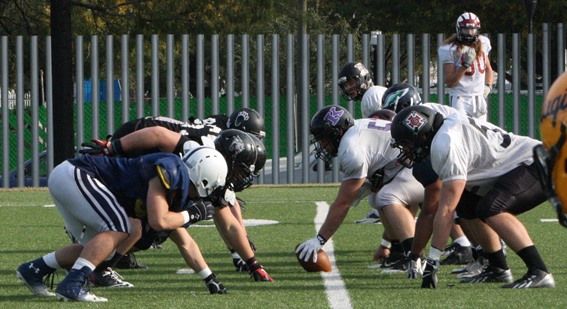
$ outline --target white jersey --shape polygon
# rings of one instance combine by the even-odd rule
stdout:
[[[376,119],[360,119],[355,122],[355,125],[348,129],[341,139],[338,151],[338,156],[340,169],[344,174],[343,180],[354,179],[360,179],[370,177],[378,170],[384,168],[384,183],[389,181],[403,168],[396,160],[399,154],[399,150],[390,146],[391,134],[390,135],[391,122],[386,120]]]
[[[361,112],[363,118],[368,118],[370,114],[381,109],[382,107],[382,99],[383,95],[387,89],[386,87],[378,86],[372,86],[365,92],[362,98],[361,103]]]
[[[425,106],[439,113],[445,117],[445,118],[453,115],[458,114],[456,115],[466,116],[464,113],[452,107],[445,105],[437,103],[422,103],[421,105]]]
[[[523,164],[529,165],[533,163],[532,151],[533,147],[541,142],[531,138],[512,134],[490,123],[456,115],[446,117],[443,124],[432,140],[431,149],[431,160],[433,169],[439,176],[442,181],[461,180],[467,181],[467,190],[482,196],[492,188],[498,177]]]
[[[487,37],[480,35],[478,38],[482,44],[482,55],[477,55],[477,58],[473,64],[467,70],[464,75],[454,87],[450,88],[450,95],[455,96],[482,96],[484,91],[485,81],[485,64],[486,58],[489,54],[491,47],[490,41]],[[453,44],[446,44],[439,47],[438,52],[439,61],[443,64],[454,64],[458,70],[462,65],[462,55],[468,51],[471,47],[464,45],[461,51],[457,51],[457,46]]]

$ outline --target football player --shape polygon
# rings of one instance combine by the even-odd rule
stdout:
[[[471,117],[487,121],[487,104],[486,100],[490,92],[493,81],[493,72],[489,58],[489,53],[491,49],[490,39],[480,34],[480,30],[481,26],[479,18],[473,13],[467,12],[460,15],[456,22],[456,33],[450,37],[439,47],[438,52],[439,61],[443,64],[444,81],[449,89],[450,105],[458,110],[462,111]]]
[[[233,263],[238,271],[248,271],[256,281],[273,281],[261,264],[257,263],[254,253],[255,245],[248,240],[242,218],[239,203],[235,197],[234,192],[239,192],[252,184],[253,179],[259,175],[259,171],[263,168],[266,158],[264,145],[258,137],[265,136],[263,121],[256,111],[244,108],[231,114],[226,126],[233,129],[224,130],[214,141],[210,139],[217,132],[222,132],[219,128],[212,125],[208,125],[194,129],[172,119],[162,126],[163,122],[155,122],[159,125],[144,128],[137,126],[138,130],[117,139],[113,137],[111,141],[94,141],[86,151],[92,153],[105,153],[110,155],[129,156],[158,151],[177,153],[184,153],[198,144],[213,145],[224,155],[229,165],[229,177],[222,193],[214,195],[215,214],[213,218],[221,236],[231,251]],[[241,130],[249,130],[252,134],[245,133]]]
[[[384,227],[382,246],[389,247],[391,240],[399,240],[404,250],[396,262],[402,269],[406,263],[403,252],[409,252],[414,234],[414,216],[419,204],[423,199],[423,190],[411,174],[411,170],[405,169],[396,161],[399,152],[389,146],[390,140],[390,121],[379,119],[360,119],[355,121],[347,110],[339,106],[326,106],[312,117],[310,128],[315,142],[315,156],[328,162],[334,157],[338,157],[341,171],[344,175],[339,191],[322,226],[315,237],[300,244],[296,250],[300,259],[307,261],[311,259],[316,263],[318,250],[331,238],[341,225],[350,208],[363,192],[371,192],[368,199],[370,206],[379,210]],[[394,267],[394,265],[383,265]]]
[[[515,216],[540,205],[545,199],[545,194],[530,151],[539,141],[527,137],[513,135],[492,124],[455,114],[444,119],[443,115],[425,106],[413,106],[403,110],[394,117],[392,124],[392,146],[401,150],[400,162],[408,168],[430,156],[431,166],[442,182],[437,210],[434,216],[433,233],[429,254],[423,276],[422,288],[436,288],[438,282],[436,273],[439,267],[439,259],[449,236],[455,209],[461,218],[473,219],[478,218],[492,228],[524,262],[528,269],[526,274],[514,283],[510,269],[503,269],[490,265],[480,274],[492,282],[507,282],[503,288],[519,288],[554,287],[555,283],[552,275],[547,268],[524,226]],[[477,239],[484,249],[495,247],[496,236],[488,239],[482,238]],[[458,203],[464,193],[475,198],[467,199],[469,203]]]
[[[56,296],[59,300],[87,302],[107,302],[106,298],[96,296],[84,288],[87,278],[102,261],[107,257],[123,242],[127,241],[131,232],[130,218],[140,218],[139,210],[135,209],[135,200],[145,200],[144,216],[150,227],[156,231],[182,229],[193,223],[206,219],[212,215],[212,205],[196,200],[208,197],[213,192],[225,185],[227,170],[226,162],[220,153],[213,148],[200,146],[182,158],[172,154],[156,153],[132,159],[100,156],[82,156],[65,161],[56,167],[50,175],[49,190],[57,208],[65,222],[66,229],[78,242],[61,248],[35,260],[21,264],[17,269],[16,276],[37,296]],[[42,278],[61,268],[70,270],[63,280],[57,286],[55,294],[49,291]],[[203,268],[197,270],[213,294],[213,288],[225,291],[224,287],[202,260]]]
[[[361,101],[361,112],[363,118],[368,118],[372,113],[381,109],[382,97],[387,88],[380,86],[374,86],[370,72],[362,63],[349,62],[343,67],[338,76],[338,84],[344,98],[350,101]]]
[[[545,98],[541,114],[540,125],[540,129],[542,137],[543,145],[539,145],[534,148],[534,154],[542,175],[542,179],[548,195],[550,202],[557,212],[559,224],[567,228],[567,169],[566,165],[567,147],[566,141],[567,135],[567,72],[564,72],[556,79],[550,88]]]

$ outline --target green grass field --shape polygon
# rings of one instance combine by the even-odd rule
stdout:
[[[109,299],[109,303],[87,305],[94,307],[137,308],[330,308],[320,273],[307,273],[298,265],[294,252],[295,245],[315,235],[313,219],[316,212],[315,201],[327,201],[330,205],[336,194],[338,186],[323,185],[298,187],[252,187],[240,195],[248,203],[244,218],[278,220],[279,224],[248,227],[248,233],[258,248],[257,257],[276,281],[272,284],[255,282],[246,274],[234,272],[231,256],[213,227],[191,227],[189,231],[199,244],[211,268],[227,287],[229,295],[210,295],[198,275],[177,275],[176,270],[187,267],[172,242],[166,241],[164,249],[136,253],[138,260],[150,268],[143,270],[120,270],[121,275],[136,286],[131,289],[93,288],[94,293]],[[567,267],[565,242],[567,231],[556,223],[541,223],[540,218],[550,219],[555,216],[548,204],[544,204],[521,217],[555,278],[557,287],[553,289],[513,290],[501,289],[499,284],[462,284],[449,272],[454,266],[442,266],[439,276],[440,282],[436,290],[420,289],[421,280],[409,280],[403,275],[386,275],[366,267],[372,264],[372,255],[380,240],[382,224],[355,224],[354,220],[363,218],[370,208],[365,201],[356,208],[351,209],[344,223],[333,238],[338,269],[346,285],[352,308],[567,308]],[[55,208],[43,206],[53,204],[47,191],[43,189],[30,190],[0,190],[0,308],[48,308],[62,305],[54,298],[41,298],[33,296],[15,277],[15,269],[23,262],[39,257],[70,242],[63,230],[63,222]],[[515,254],[509,253],[508,261],[516,279],[526,273],[523,264]],[[63,278],[64,273],[60,272],[55,284]]]

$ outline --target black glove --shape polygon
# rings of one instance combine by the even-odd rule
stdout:
[[[435,260],[427,259],[427,262],[425,268],[423,272],[423,278],[421,288],[436,288],[438,283],[438,279],[436,274],[438,270],[440,265],[439,260]]]
[[[200,200],[193,201],[186,211],[188,212],[190,220],[182,226],[186,228],[192,224],[203,220],[207,220],[211,219],[214,213],[214,207],[211,202],[207,200],[199,199]]]
[[[219,281],[213,273],[206,278],[204,280],[210,292],[210,294],[226,294],[227,290],[224,286],[220,280]]]
[[[114,156],[114,152],[110,150],[109,146],[111,142],[107,140],[101,140],[93,138],[89,144],[85,142],[80,145],[85,148],[83,148],[79,149],[79,153],[98,156],[98,155],[109,156]]]

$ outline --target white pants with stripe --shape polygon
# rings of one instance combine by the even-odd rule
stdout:
[[[66,161],[55,167],[49,177],[48,184],[49,190],[53,200],[65,223],[66,228],[69,233],[75,237],[79,243],[84,244],[98,234],[105,231],[113,231],[130,233],[130,222],[125,210],[118,202],[109,189],[97,180]]]

